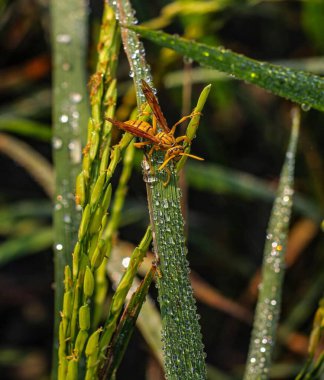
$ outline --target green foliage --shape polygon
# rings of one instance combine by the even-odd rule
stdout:
[[[269,221],[264,252],[262,268],[262,281],[259,292],[250,344],[249,352],[244,377],[245,380],[264,380],[268,379],[272,360],[272,353],[275,342],[277,326],[281,307],[281,296],[283,283],[285,262],[285,257],[291,211],[293,200],[293,188],[296,148],[299,136],[300,120],[299,110],[294,109],[292,130],[290,140],[281,174],[277,194]]]
[[[323,38],[324,30],[323,19],[324,5],[322,1],[314,1],[312,2],[307,2],[303,3],[303,8],[302,19],[305,30],[308,34],[313,40],[315,44],[322,53],[324,52],[324,43]]]
[[[188,40],[170,35],[162,32],[152,31],[142,27],[130,27],[142,36],[151,40],[160,45],[174,50],[185,56],[197,61],[204,66],[211,67],[245,81],[249,83],[255,84],[275,94],[299,103],[305,108],[313,107],[324,112],[324,81],[321,77],[304,72],[254,60],[232,52],[222,47],[214,47],[198,43],[193,43]]]

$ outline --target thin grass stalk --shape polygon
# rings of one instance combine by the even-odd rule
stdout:
[[[152,264],[152,266],[139,286],[132,295],[132,296],[127,306],[122,315],[108,351],[105,365],[99,376],[100,379],[110,379],[114,375],[115,375],[118,368],[125,353],[129,341],[134,330],[137,319],[148,292],[150,286],[156,271],[156,266]]]
[[[163,366],[163,360],[161,338],[161,321],[160,314],[153,300],[148,295],[136,322],[138,327],[149,347],[161,366]],[[124,266],[122,263],[122,258],[124,255],[118,244],[112,250],[112,254],[107,270],[112,282],[116,288],[118,287],[122,274],[125,270]],[[146,263],[142,261],[140,268],[136,271],[145,275],[149,270],[148,265],[143,265]],[[139,280],[135,277],[131,290],[136,289],[139,285]],[[130,290],[126,296],[126,301],[130,300],[132,295]],[[130,257],[132,252],[127,250],[125,253]]]
[[[119,225],[120,217],[127,192],[127,184],[132,171],[134,155],[134,147],[133,143],[130,143],[125,152],[122,172],[120,176],[113,203],[110,218],[108,222],[103,235],[104,239],[108,242],[107,247],[106,256],[102,263],[96,272],[96,285],[94,301],[94,307],[93,326],[97,326],[99,323],[102,316],[102,306],[107,293],[108,285],[106,272],[108,272],[106,268],[108,259],[111,255],[112,243],[113,238]]]
[[[297,109],[293,109],[293,113],[292,130],[290,140],[280,178],[279,187],[271,215],[267,232],[267,237],[264,252],[264,256],[262,268],[262,282],[260,287],[250,345],[246,369],[244,376],[244,380],[265,380],[269,378],[269,372],[271,364],[272,352],[276,337],[276,332],[279,316],[281,304],[281,296],[284,273],[286,244],[292,205],[294,172],[295,158],[299,129],[300,119],[300,115]]]
[[[297,376],[295,380],[303,380],[320,379],[320,377],[324,372],[324,352],[321,346],[321,340],[323,337],[324,313],[324,298],[322,298],[319,303],[319,305],[314,317],[313,322],[312,330],[310,334],[308,350],[308,357],[306,362],[303,368]]]
[[[144,161],[143,168],[146,184],[154,247],[158,259],[160,275],[158,280],[159,288],[159,298],[162,316],[166,374],[167,379],[206,379],[206,372],[205,359],[195,303],[188,275],[189,271],[186,256],[187,251],[185,245],[184,228],[180,203],[180,194],[177,184],[177,177],[176,170],[171,162],[166,171],[170,173],[170,182],[166,188],[163,184],[167,173],[157,171],[163,160],[163,156],[158,151],[152,158],[150,163]],[[131,68],[131,73],[134,78],[139,110],[145,100],[141,88],[142,78],[151,85],[151,78],[144,57],[144,50],[135,33],[122,27],[122,40]],[[115,7],[117,15],[121,24],[130,25],[136,23],[133,10],[128,0],[111,1]],[[154,172],[149,169],[154,167]]]
[[[96,300],[94,290],[100,288],[101,301],[105,286],[103,278],[103,270],[106,257],[110,254],[111,244],[110,224],[106,212],[110,204],[112,190],[110,182],[122,155],[133,139],[132,134],[125,134],[117,145],[111,148],[111,124],[104,118],[104,114],[113,118],[116,99],[116,82],[114,75],[119,44],[118,32],[113,11],[106,2],[99,44],[99,59],[96,72],[90,82],[91,110],[91,117],[88,124],[88,140],[84,153],[82,171],[77,178],[76,189],[76,201],[83,207],[82,217],[78,233],[78,240],[74,249],[71,275],[68,266],[66,270],[65,284],[72,284],[66,288],[64,296],[74,305],[70,308],[63,309],[60,327],[60,375],[63,380],[67,376],[74,376],[81,369],[82,359],[85,355],[86,366],[83,378],[92,380],[97,378],[97,367],[99,363],[99,344],[102,327],[92,332],[96,327],[92,321],[95,315],[90,305]],[[124,191],[130,172],[133,150],[129,147],[120,187]],[[118,193],[113,222],[118,220],[123,197]]]
[[[83,377],[81,364],[85,354],[87,361],[87,371],[93,367],[93,363],[96,359],[93,349],[101,331],[97,330],[91,335],[91,320],[93,315],[90,305],[92,304],[95,287],[95,274],[104,259],[108,242],[100,237],[107,222],[106,212],[109,206],[111,197],[111,191],[110,179],[120,159],[121,152],[126,148],[131,139],[124,138],[122,142],[111,153],[110,142],[111,124],[103,120],[105,111],[111,118],[114,113],[116,97],[116,82],[114,78],[119,41],[117,28],[113,10],[105,3],[101,33],[99,38],[97,71],[92,77],[90,84],[91,116],[88,123],[88,130],[87,143],[85,147],[81,173],[77,176],[76,187],[76,202],[83,209],[82,216],[78,232],[78,240],[74,248],[72,264],[65,267],[65,288],[59,333],[59,379],[75,379],[79,376]],[[92,378],[91,372],[88,378]]]
[[[85,125],[88,115],[86,103],[86,77],[87,31],[87,2],[75,0],[68,1],[54,0],[51,4],[52,44],[53,48],[53,156],[55,172],[54,244],[55,280],[54,333],[52,378],[57,379],[57,357],[59,313],[62,309],[63,291],[63,279],[64,267],[71,262],[71,254],[76,238],[77,229],[79,221],[79,210],[76,209],[74,200],[75,178],[81,167],[81,144],[82,134],[81,127]]]
[[[150,226],[148,227],[146,232],[138,247],[137,246],[132,254],[130,262],[118,286],[111,302],[108,318],[105,324],[105,328],[100,340],[100,350],[104,353],[108,346],[113,335],[126,298],[127,294],[131,287],[139,265],[142,261],[148,249],[151,242],[152,235]]]

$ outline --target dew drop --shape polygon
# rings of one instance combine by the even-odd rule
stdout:
[[[62,65],[62,70],[65,71],[69,71],[71,68],[71,64],[68,62],[63,62]]]
[[[71,216],[67,214],[63,216],[63,220],[66,224],[70,224],[71,222]]]
[[[126,268],[129,266],[130,261],[130,257],[125,257],[124,259],[123,257],[122,264],[125,269]]]
[[[311,108],[312,107],[308,104],[304,103],[301,105],[302,110],[306,112],[310,110]]]
[[[81,102],[82,100],[82,95],[80,93],[74,92],[70,94],[70,99],[73,103],[77,104]]]
[[[81,162],[82,155],[81,144],[80,140],[74,139],[76,140],[71,140],[68,145],[68,147],[70,154],[71,161],[76,164]]]
[[[53,148],[57,150],[62,148],[63,142],[61,138],[57,137],[53,137],[52,142],[52,144]]]
[[[62,123],[66,123],[70,120],[69,119],[68,115],[64,114],[63,113],[60,117],[60,122]]]
[[[58,251],[62,251],[63,249],[63,244],[59,243],[57,245],[56,243],[55,249]]]
[[[56,37],[56,41],[59,43],[65,44],[69,44],[70,43],[72,39],[70,35],[66,34],[58,34]]]

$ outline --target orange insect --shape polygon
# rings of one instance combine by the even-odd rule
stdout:
[[[106,119],[119,128],[128,132],[138,137],[145,139],[146,141],[135,143],[135,147],[142,148],[147,145],[153,145],[148,154],[149,158],[154,151],[161,150],[166,151],[163,163],[159,166],[158,170],[162,170],[167,165],[169,161],[175,158],[180,158],[180,156],[187,156],[199,160],[204,160],[197,156],[186,153],[185,154],[183,145],[179,144],[182,141],[189,141],[187,136],[174,137],[176,127],[181,123],[187,119],[193,117],[195,113],[183,117],[169,129],[165,118],[159,105],[158,101],[149,85],[142,79],[142,89],[146,99],[153,113],[152,125],[147,122],[138,120],[130,120],[125,122],[121,122],[107,117]],[[160,125],[163,131],[159,132],[157,130],[157,123]]]

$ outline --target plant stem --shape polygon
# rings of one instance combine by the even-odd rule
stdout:
[[[161,172],[157,170],[163,161],[163,154],[158,152],[153,155],[150,163],[143,162],[144,179],[146,184],[154,247],[161,276],[158,280],[159,290],[159,298],[163,322],[162,327],[162,334],[164,341],[164,347],[166,376],[168,380],[190,379],[206,379],[206,373],[205,358],[196,309],[188,274],[189,274],[188,263],[186,257],[187,250],[185,244],[183,219],[181,214],[180,193],[177,184],[177,175],[172,162],[167,169],[170,174],[170,182],[166,188],[163,184],[167,172]],[[144,50],[136,35],[133,31],[122,28],[122,37],[124,48],[129,59],[136,90],[139,110],[145,101],[140,84],[143,79],[150,84],[151,80],[146,63],[143,70]],[[115,7],[118,18],[121,24],[131,25],[135,23],[134,13],[128,0],[120,0],[111,4]],[[195,118],[195,128],[199,120],[198,114]],[[152,166],[155,171],[150,171]]]
[[[76,238],[76,234],[79,221],[79,212],[76,208],[74,200],[75,178],[81,167],[81,141],[82,133],[80,127],[85,126],[88,115],[86,103],[86,76],[87,30],[87,10],[85,1],[71,0],[72,1],[53,0],[51,4],[52,38],[53,50],[53,156],[55,168],[56,187],[55,194],[54,223],[55,298],[55,310],[53,363],[52,378],[57,379],[57,348],[58,342],[57,335],[59,320],[59,313],[62,309],[63,291],[63,279],[64,267],[71,262],[71,254]]]
[[[284,272],[286,246],[292,203],[295,156],[299,130],[300,115],[296,108],[294,109],[292,131],[285,161],[282,169],[278,191],[272,211],[269,223],[266,242],[264,250],[264,256],[262,270],[262,282],[260,288],[256,310],[247,364],[244,377],[245,380],[266,380],[269,376],[269,370],[271,365],[272,349],[274,345],[278,320],[281,306],[281,296]]]

